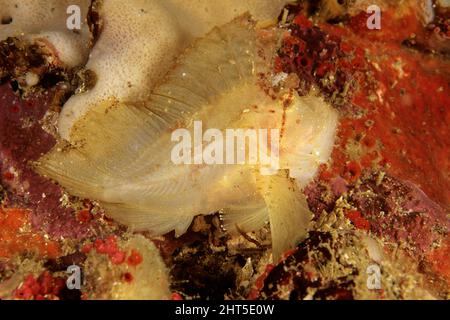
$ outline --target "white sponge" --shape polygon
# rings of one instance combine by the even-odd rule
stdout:
[[[90,91],[73,96],[66,103],[61,114],[59,122],[59,132],[62,137],[69,140],[70,129],[75,121],[85,114],[92,106],[109,97],[113,97],[119,100],[139,100],[151,91],[152,87],[161,79],[171,65],[174,58],[186,44],[181,31],[174,17],[157,1],[134,0],[126,1],[104,0],[100,9],[100,14],[103,24],[103,28],[99,38],[92,51],[86,68],[95,72],[98,80],[94,88]]]
[[[47,46],[62,63],[70,67],[81,65],[85,64],[89,54],[90,34],[86,19],[91,1],[89,0],[29,0],[25,1],[15,0],[0,0],[0,17],[1,21],[0,30],[0,41],[4,40],[9,37],[23,37],[27,40],[36,41]],[[67,19],[71,17],[72,11],[66,10],[72,5],[76,5],[80,10],[80,30],[70,30],[67,26]]]

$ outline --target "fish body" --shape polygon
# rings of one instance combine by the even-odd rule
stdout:
[[[327,161],[333,146],[337,120],[337,112],[318,96],[299,97],[294,90],[286,88],[270,94],[264,87],[264,79],[272,73],[278,33],[276,29],[270,30],[273,39],[268,41],[249,16],[245,15],[199,39],[179,60],[176,67],[170,72],[162,84],[153,90],[144,101],[119,101],[112,97],[95,106],[75,124],[70,133],[70,142],[62,141],[48,154],[41,158],[36,167],[37,171],[54,179],[74,195],[98,200],[112,218],[136,230],[146,230],[156,236],[175,230],[178,235],[185,232],[196,215],[222,211],[226,230],[256,231],[270,219],[274,254],[277,258],[304,236],[311,216],[300,188],[313,178],[319,165]],[[216,140],[193,138],[200,122],[203,136],[212,128],[215,137],[226,136],[227,130],[253,130],[257,133],[263,132],[258,138],[258,147],[265,146],[265,150],[250,162],[250,146],[239,147],[237,142],[231,150],[237,154],[245,150],[245,162],[205,163],[205,151],[223,149],[226,144],[211,146]],[[180,163],[173,160],[174,150],[182,141],[173,135],[180,130],[190,134],[191,145],[183,150],[190,152],[192,164]],[[275,152],[276,163],[263,162],[264,155],[268,159]],[[274,132],[275,141],[268,133],[263,144],[265,132]]]

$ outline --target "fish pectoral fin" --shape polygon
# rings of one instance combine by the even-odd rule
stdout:
[[[272,240],[273,261],[277,262],[287,250],[293,249],[300,241],[306,237],[309,225],[312,218],[312,214],[308,207],[305,196],[298,188],[294,180],[288,178],[288,170],[281,170],[277,175],[265,176],[258,176],[257,179],[260,192],[265,201],[269,216]]]
[[[267,207],[263,201],[259,203],[241,205],[229,206],[225,209],[223,209],[222,218],[223,222],[222,223],[225,230],[233,234],[241,232],[247,232],[256,231],[264,227],[267,222],[269,217]]]
[[[193,215],[182,214],[163,212],[157,208],[147,207],[132,206],[121,204],[101,203],[101,206],[105,209],[108,216],[119,222],[127,225],[133,231],[148,231],[150,235],[155,236],[163,235],[175,230],[175,235],[178,237],[185,233],[191,224],[194,217]]]

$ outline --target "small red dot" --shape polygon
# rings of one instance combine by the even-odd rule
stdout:
[[[12,106],[10,109],[11,112],[14,113],[18,113],[20,110],[21,109],[17,106]]]
[[[5,180],[11,180],[15,178],[13,177],[15,177],[13,173],[9,172],[5,172],[3,175]]]
[[[137,251],[133,249],[131,252],[131,253],[127,260],[128,264],[132,266],[136,266],[142,263],[143,259],[141,254]]]
[[[172,292],[171,299],[171,300],[175,300],[177,301],[184,300],[182,296],[178,293],[174,292],[173,294]]]
[[[129,282],[129,283],[133,281],[134,278],[132,274],[128,272],[127,272],[123,274],[123,278],[125,282]]]
[[[120,264],[124,262],[125,260],[126,255],[125,252],[121,251],[119,251],[112,254],[110,254],[110,258],[112,263],[115,264]]]

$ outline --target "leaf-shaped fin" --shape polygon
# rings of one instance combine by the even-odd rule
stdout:
[[[306,202],[306,198],[298,188],[295,182],[289,178],[287,171],[280,171],[278,175],[266,176],[257,176],[259,188],[268,208],[272,239],[272,249],[274,263],[279,260],[284,252],[295,247],[306,235],[309,224],[312,218],[312,215]]]
[[[262,228],[268,220],[269,216],[268,214],[268,210],[264,202],[260,203],[251,203],[246,205],[232,206],[227,206],[223,211],[222,217],[223,221],[223,225],[226,231],[233,233],[235,233],[239,230],[243,232],[249,232],[258,230]]]
[[[157,208],[147,207],[141,207],[130,205],[105,203],[101,203],[102,207],[105,208],[110,216],[117,221],[126,224],[132,231],[148,231],[150,235],[155,236],[165,234],[175,229],[176,236],[179,236],[185,233],[189,227],[194,217],[190,215],[173,214],[161,213]]]

